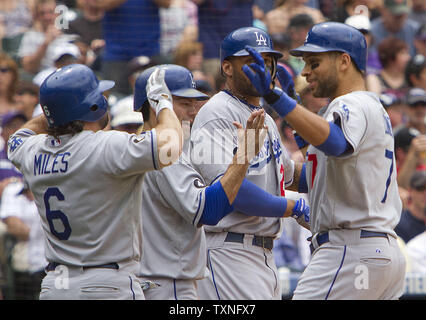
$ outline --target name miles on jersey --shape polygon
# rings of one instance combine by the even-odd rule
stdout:
[[[34,176],[46,174],[63,173],[67,172],[69,165],[68,161],[71,154],[69,151],[64,153],[59,153],[55,155],[43,153],[37,154],[34,157]]]

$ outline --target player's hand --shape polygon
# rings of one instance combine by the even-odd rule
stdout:
[[[151,75],[148,80],[146,87],[147,97],[151,107],[156,111],[157,117],[159,113],[163,108],[167,108],[173,110],[173,104],[172,97],[171,93],[168,88],[165,81],[165,69],[161,68],[157,68]]]
[[[286,93],[291,97],[295,97],[296,96],[294,87],[294,83],[292,75],[281,65],[277,64],[277,78],[281,86],[282,90]]]
[[[295,204],[292,210],[292,214],[291,216],[297,220],[298,220],[303,217],[306,223],[308,223],[310,220],[310,209],[308,205],[307,206],[305,199],[301,198],[300,198],[299,199],[295,201]]]
[[[271,92],[271,81],[272,83],[271,75],[269,71],[265,66],[264,60],[260,53],[259,53],[251,47],[247,45],[244,49],[254,58],[255,62],[248,65],[243,65],[242,70],[246,75],[260,95],[262,96],[266,95]]]
[[[250,162],[254,156],[255,156],[259,153],[260,149],[263,145],[265,140],[268,128],[264,125],[265,117],[265,111],[263,109],[252,112],[247,121],[245,131],[241,124],[237,122],[233,122],[234,126],[237,127],[238,133],[237,162],[242,164]]]

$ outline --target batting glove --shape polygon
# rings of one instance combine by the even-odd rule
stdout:
[[[243,71],[249,79],[260,95],[264,96],[271,92],[270,86],[272,81],[271,76],[269,70],[265,67],[264,60],[260,53],[259,53],[250,46],[246,45],[245,50],[254,58],[255,62],[248,65],[244,65],[242,68]]]
[[[296,200],[295,204],[292,210],[292,214],[291,216],[297,220],[298,220],[303,217],[304,217],[305,222],[308,223],[310,219],[310,209],[308,205],[306,203],[305,199],[301,198],[297,200]]]
[[[173,111],[173,105],[172,96],[165,82],[165,69],[157,68],[151,75],[148,80],[146,87],[147,97],[149,102],[151,106],[156,112],[157,117],[161,110],[165,108],[169,109]]]
[[[249,65],[245,65],[241,68],[258,92],[265,100],[281,117],[285,117],[290,112],[294,109],[297,103],[293,98],[289,97],[287,93],[278,88],[270,89],[272,80],[269,71],[265,66],[263,56],[250,46],[246,46],[245,49],[253,58],[255,62]],[[285,74],[281,71],[283,80],[288,90],[292,89],[294,92],[294,83],[292,88],[286,79]]]

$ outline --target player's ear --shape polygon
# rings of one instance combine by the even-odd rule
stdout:
[[[340,68],[343,72],[344,71],[348,70],[352,63],[351,57],[346,53],[342,53],[339,58],[340,62]]]
[[[233,66],[232,64],[229,60],[225,59],[222,63],[222,68],[223,74],[227,77],[232,77],[233,71]]]

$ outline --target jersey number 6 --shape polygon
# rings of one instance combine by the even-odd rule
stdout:
[[[51,210],[50,208],[49,199],[54,196],[60,201],[64,201],[65,197],[57,187],[51,187],[46,190],[44,196],[44,200],[46,211],[46,218],[48,222],[50,230],[53,235],[60,240],[67,240],[70,236],[72,230],[67,217],[62,211],[58,210]],[[57,219],[61,221],[63,225],[63,231],[60,232],[55,229],[54,220],[58,220]]]

